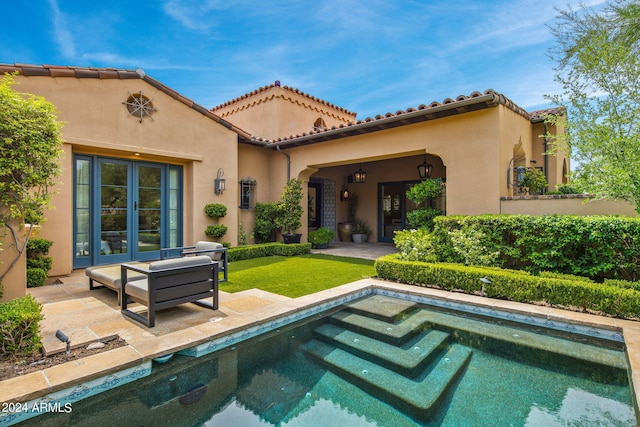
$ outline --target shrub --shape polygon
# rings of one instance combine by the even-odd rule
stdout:
[[[230,248],[228,252],[228,260],[232,261],[277,255],[284,256],[294,256],[298,255],[309,254],[312,246],[311,243],[289,244],[285,244],[280,242],[276,243],[269,243]]]
[[[48,271],[52,269],[52,257],[45,256],[53,244],[53,241],[39,238],[29,239],[27,243],[26,275],[28,288],[43,286],[48,275]]]
[[[292,234],[302,225],[301,218],[304,211],[300,203],[303,197],[302,180],[294,179],[290,179],[285,186],[281,196],[281,200],[277,204],[278,214],[275,219],[275,223],[283,233]]]
[[[4,355],[29,355],[34,353],[42,348],[41,338],[39,331],[39,323],[44,317],[41,312],[42,306],[30,295],[3,303],[0,303],[0,352]]]
[[[256,217],[253,232],[254,239],[257,244],[272,242],[275,242],[276,238],[276,232],[277,228],[275,219],[278,215],[278,207],[277,202],[270,202],[268,203],[256,203]]]
[[[206,215],[211,218],[220,218],[226,216],[227,212],[227,208],[225,205],[217,203],[206,204],[204,210]]]
[[[226,225],[218,224],[215,225],[207,226],[205,230],[205,234],[210,237],[217,238],[219,238],[225,235],[228,229]]]
[[[542,192],[548,184],[547,183],[546,177],[542,171],[534,167],[526,168],[522,181],[518,185],[525,190],[529,194],[541,194]]]
[[[438,261],[464,263],[464,258],[460,252],[455,250],[451,235],[460,229],[462,234],[469,234],[468,238],[479,232],[484,233],[483,244],[489,252],[499,252],[499,258],[495,264],[509,268],[525,269],[534,273],[545,271],[589,277],[599,282],[607,278],[635,280],[640,279],[640,265],[637,261],[640,257],[640,219],[627,217],[558,215],[544,216],[518,215],[483,215],[479,216],[452,216],[436,218],[433,235]]]
[[[314,246],[324,245],[329,243],[334,240],[335,236],[334,231],[326,227],[321,227],[308,233],[308,241]]]
[[[394,243],[399,252],[399,259],[409,261],[437,262],[437,257],[433,243],[432,233],[425,229],[413,230],[406,230],[396,231],[394,237]]]
[[[379,278],[424,286],[435,286],[452,291],[460,291],[473,294],[483,290],[487,297],[497,298],[528,303],[544,302],[551,305],[565,307],[573,307],[605,313],[619,318],[637,318],[640,311],[640,291],[607,284],[601,284],[590,281],[534,276],[522,271],[518,271],[443,263],[430,263],[399,260],[396,254],[379,257],[374,264]],[[484,277],[490,278],[491,284],[484,284],[479,280]]]
[[[406,193],[406,197],[414,203],[419,206],[423,205],[429,201],[441,195],[442,193],[442,178],[436,178],[434,179],[426,179],[411,187]],[[407,219],[410,225],[415,228],[426,228],[432,231],[434,224],[432,219],[442,214],[441,210],[429,206],[416,209],[407,214]]]
[[[27,288],[39,287],[43,286],[48,276],[46,271],[40,268],[27,268],[26,270]]]

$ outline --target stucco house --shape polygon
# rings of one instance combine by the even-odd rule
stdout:
[[[344,189],[359,196],[357,215],[373,229],[368,241],[391,241],[395,230],[406,227],[406,213],[413,208],[404,195],[408,187],[420,181],[418,165],[431,164],[431,176],[444,178],[445,194],[436,202],[448,214],[501,213],[503,200],[513,195],[513,172],[517,166],[538,167],[545,173],[551,188],[564,181],[570,164],[567,156],[546,156],[545,132],[563,132],[544,124],[545,114],[563,112],[559,110],[527,112],[499,92],[488,90],[360,120],[347,110],[276,82],[210,109],[193,102],[139,70],[19,64],[0,64],[0,73],[17,73],[15,90],[41,95],[57,106],[63,126],[64,154],[60,160],[64,170],[40,236],[54,241],[52,276],[93,265],[158,258],[158,249],[207,239],[204,229],[213,222],[203,213],[206,203],[221,203],[228,207],[227,215],[219,221],[229,228],[222,240],[237,245],[240,225],[249,234],[253,228],[256,202],[277,201],[288,178],[303,179],[310,203],[304,203],[302,234],[304,242],[309,227],[325,226],[334,229],[346,219],[348,202],[342,197]],[[6,288],[4,299],[10,299],[25,291]],[[355,171],[367,172],[363,183],[354,181]]]

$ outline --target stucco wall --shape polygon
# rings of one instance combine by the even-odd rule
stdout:
[[[639,216],[632,204],[622,200],[595,200],[591,199],[587,196],[568,195],[564,196],[556,195],[548,196],[524,196],[513,198],[501,199],[501,213],[506,214],[549,215],[555,214],[564,215],[610,215]]]
[[[291,89],[272,85],[258,90],[218,107],[213,110],[218,115],[252,134],[253,136],[270,140],[287,137],[311,131],[317,119],[322,118],[328,128],[356,120],[355,115],[349,113],[345,110]]]
[[[66,122],[63,132],[65,156],[61,159],[63,171],[54,201],[55,208],[47,213],[41,236],[54,241],[54,259],[52,275],[68,274],[72,269],[72,196],[73,153],[77,153],[182,165],[184,169],[184,198],[183,237],[185,245],[208,239],[203,230],[213,222],[203,213],[205,203],[222,203],[228,207],[228,215],[219,221],[230,228],[222,240],[236,243],[238,214],[234,207],[238,205],[238,151],[237,134],[140,79],[108,79],[64,77],[31,77],[17,76],[15,90],[42,95],[59,109],[59,120]],[[129,114],[123,102],[130,94],[141,92],[151,100],[158,111],[142,122]],[[213,183],[219,168],[223,168],[228,189],[221,196],[214,195]]]

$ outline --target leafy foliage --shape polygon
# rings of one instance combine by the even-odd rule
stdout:
[[[220,218],[226,216],[227,212],[227,208],[225,205],[217,203],[206,204],[204,210],[206,215],[211,218]]]
[[[44,317],[41,312],[42,306],[30,295],[21,298],[17,298],[8,302],[0,303],[0,354],[7,355],[29,355],[34,353],[39,350],[42,346],[39,327],[39,323]]]
[[[640,291],[610,283],[600,284],[587,279],[574,280],[563,278],[535,276],[523,271],[511,270],[443,263],[433,263],[399,260],[396,253],[376,259],[375,266],[378,278],[423,286],[432,286],[452,291],[460,291],[471,294],[478,294],[482,291],[486,297],[533,303],[543,302],[554,306],[599,312],[622,318],[637,318],[640,311]],[[486,277],[492,283],[486,284],[479,280]]]
[[[276,238],[276,234],[275,233],[278,227],[276,225],[275,220],[278,215],[278,206],[277,202],[270,202],[266,203],[256,203],[256,214],[255,223],[253,231],[253,236],[257,244],[272,242],[275,242]]]
[[[309,254],[312,247],[311,243],[287,244],[280,242],[274,242],[270,243],[258,244],[231,248],[229,249],[228,254],[229,261],[233,261],[270,256],[291,256]]]
[[[226,225],[218,224],[214,225],[206,226],[205,233],[208,237],[218,238],[222,237],[227,233],[228,229]]]
[[[398,253],[399,259],[409,261],[437,262],[438,261],[434,245],[434,241],[432,233],[426,229],[414,229],[406,230],[396,231],[394,237],[394,243],[399,252]]]
[[[535,194],[539,194],[548,186],[546,177],[543,172],[538,169],[534,167],[530,167],[525,170],[523,179],[519,184],[521,188],[524,188],[527,193],[532,195]]]
[[[308,240],[313,246],[324,245],[329,243],[334,240],[335,236],[334,231],[326,227],[320,227],[319,229],[313,230],[308,233]]]
[[[20,233],[16,226],[26,220],[33,224],[40,224],[44,218],[44,211],[50,204],[51,189],[56,183],[56,177],[60,175],[60,167],[58,159],[62,152],[61,123],[57,121],[55,106],[39,96],[18,93],[11,88],[15,82],[12,76],[6,75],[0,81],[0,164],[0,224],[10,232],[18,255],[7,265],[0,275],[0,282],[17,262],[23,252],[30,236],[22,243]]]
[[[426,179],[411,187],[406,193],[407,198],[417,205],[424,205],[429,201],[441,195],[443,182],[441,178]],[[411,227],[418,228],[425,228],[429,230],[433,230],[433,219],[437,216],[441,215],[442,211],[433,207],[427,206],[419,208],[407,213],[406,217]]]
[[[548,122],[566,127],[566,133],[555,137],[550,135],[554,151],[565,151],[571,148],[573,158],[577,160],[578,166],[572,175],[572,183],[582,192],[593,194],[598,198],[620,198],[634,203],[640,213],[640,96],[640,34],[638,30],[640,19],[640,8],[636,1],[614,1],[595,13],[584,9],[562,11],[557,25],[552,28],[558,44],[551,54],[558,64],[556,68],[556,80],[562,85],[563,93],[548,97],[554,102],[567,108],[567,116],[550,117]]]
[[[541,216],[517,215],[483,215],[479,216],[452,216],[436,218],[433,234],[433,247],[439,261],[465,263],[464,248],[451,236],[462,235],[471,240],[481,233],[479,243],[487,254],[498,252],[499,256],[488,265],[527,270],[536,273],[543,271],[584,276],[600,281],[606,278],[620,278],[634,281],[640,279],[640,219],[610,216],[585,216],[563,215]]]
[[[302,188],[303,180],[291,179],[287,183],[283,190],[280,201],[278,203],[278,214],[275,219],[275,225],[284,232],[291,234],[293,233],[302,226],[301,219],[304,210],[300,203],[303,197],[303,192]]]

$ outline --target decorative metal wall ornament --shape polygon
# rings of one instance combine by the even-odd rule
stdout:
[[[153,121],[151,115],[158,110],[152,105],[152,100],[145,96],[141,90],[139,93],[133,93],[129,92],[129,96],[126,101],[123,101],[122,104],[125,105],[130,115],[136,117],[142,123],[144,119],[150,119]]]

